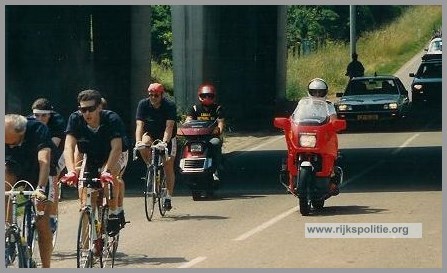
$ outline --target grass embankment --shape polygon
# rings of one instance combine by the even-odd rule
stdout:
[[[365,67],[365,75],[371,75],[375,73],[382,74],[393,74],[404,64],[427,45],[434,31],[440,27],[442,22],[442,6],[412,6],[402,16],[392,23],[380,29],[362,34],[357,41],[356,47],[359,59]],[[325,47],[309,55],[299,57],[288,56],[286,93],[289,100],[296,100],[307,95],[307,84],[312,78],[319,77],[325,79],[329,85],[329,97],[333,98],[336,92],[343,90],[348,80],[345,74],[347,65],[350,61],[350,44],[328,43]]]
[[[357,42],[357,51],[359,55],[359,59],[365,67],[365,74],[393,74],[408,60],[426,46],[432,35],[434,30],[440,28],[442,21],[442,6],[412,6],[398,19],[392,23],[378,30],[361,34]],[[312,78],[319,77],[324,78],[329,85],[330,98],[337,92],[343,90],[348,80],[345,75],[346,67],[350,60],[350,45],[338,42],[329,42],[324,48],[303,57],[293,57],[290,53],[288,57],[286,93],[289,100],[296,100],[307,95],[307,84]],[[155,62],[151,62],[151,69],[152,81],[158,81],[164,84],[169,93],[173,93],[173,70],[160,65]]]

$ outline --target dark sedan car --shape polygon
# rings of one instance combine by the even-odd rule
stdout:
[[[407,116],[410,108],[410,102],[407,91],[399,78],[391,75],[383,75],[381,76],[373,76],[357,77],[350,80],[346,88],[344,93],[337,93],[336,95],[341,98],[335,104],[337,115],[340,118],[353,121],[371,121],[397,119]]]
[[[409,74],[410,77],[414,77],[413,81],[411,85],[412,97],[412,104],[417,107],[420,106],[440,107],[442,100],[442,54],[427,54],[423,56],[423,57],[420,65],[415,75],[413,72]]]

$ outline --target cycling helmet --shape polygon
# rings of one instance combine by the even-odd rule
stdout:
[[[157,93],[155,94],[160,94],[164,93],[165,89],[164,89],[163,85],[162,85],[159,83],[153,83],[151,84],[150,84],[147,90],[148,92]]]
[[[309,96],[322,98],[326,97],[326,96],[328,92],[328,86],[326,82],[323,79],[319,78],[315,78],[311,80],[308,85],[308,92]]]
[[[212,105],[214,102],[214,101],[216,94],[215,87],[211,84],[202,84],[198,89],[198,98],[201,103],[202,104],[206,106]]]

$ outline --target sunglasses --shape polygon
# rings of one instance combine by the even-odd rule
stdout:
[[[204,93],[206,94],[200,94],[199,97],[202,98],[209,98],[213,99],[214,98],[214,94],[208,93]]]
[[[160,96],[160,94],[150,94],[147,96],[154,98],[159,98]]]
[[[93,112],[97,109],[98,105],[94,105],[92,106],[82,107],[80,106],[78,107],[81,112],[82,113],[86,113],[87,111],[89,112]]]

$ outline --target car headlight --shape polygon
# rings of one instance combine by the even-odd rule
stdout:
[[[383,108],[387,110],[389,109],[390,110],[396,110],[398,108],[398,104],[396,103],[387,103],[389,104],[385,104]]]
[[[415,84],[413,87],[413,89],[420,91],[421,90],[423,86],[420,84]]]
[[[316,134],[308,133],[303,133],[299,135],[299,143],[301,147],[312,148],[314,148],[316,145]]]
[[[338,110],[341,111],[348,111],[352,110],[352,106],[347,104],[342,104],[338,105]]]
[[[201,152],[203,151],[203,147],[201,143],[192,143],[190,146],[190,152],[202,153]]]

